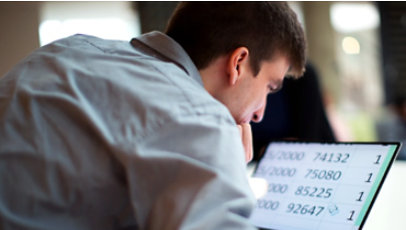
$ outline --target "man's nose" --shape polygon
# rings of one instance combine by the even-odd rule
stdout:
[[[266,101],[263,106],[261,108],[254,112],[253,116],[251,120],[252,121],[256,123],[258,123],[262,121],[264,114],[266,106]]]

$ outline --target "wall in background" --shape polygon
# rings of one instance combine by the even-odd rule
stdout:
[[[0,76],[3,76],[7,72],[20,60],[33,50],[39,47],[39,38],[38,34],[39,18],[38,8],[39,4],[36,2],[0,2],[0,34],[1,32],[0,41]]]

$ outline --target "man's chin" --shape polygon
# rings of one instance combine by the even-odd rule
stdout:
[[[246,119],[248,118],[244,119],[241,119],[239,123],[237,124],[249,124],[250,123],[250,119]]]
[[[245,124],[250,123],[251,119],[247,117],[241,117],[237,118],[233,116],[236,123],[239,124]]]

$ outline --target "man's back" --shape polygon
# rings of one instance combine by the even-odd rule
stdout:
[[[126,228],[175,229],[188,226],[214,228],[224,221],[243,223],[243,217],[248,216],[252,203],[248,186],[244,177],[244,154],[240,145],[230,148],[230,143],[240,143],[238,131],[230,114],[222,104],[211,97],[204,89],[196,68],[183,50],[162,34],[153,33],[133,40],[132,44],[125,42],[108,41],[80,35],[62,40],[38,50],[27,58],[0,81],[0,185],[0,221],[4,229],[114,229]],[[230,208],[235,210],[236,216],[213,221],[213,215],[227,213]]]

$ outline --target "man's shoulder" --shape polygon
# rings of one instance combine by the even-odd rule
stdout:
[[[155,85],[155,91],[144,92],[150,95],[145,100],[150,102],[150,105],[158,107],[163,110],[166,114],[170,115],[172,120],[182,119],[186,117],[192,118],[190,117],[202,118],[202,117],[218,119],[218,122],[223,122],[231,124],[235,124],[227,108],[220,102],[211,96],[200,83],[180,69],[176,68],[170,68],[163,66],[159,66],[155,69],[157,76],[157,80],[150,83]]]

